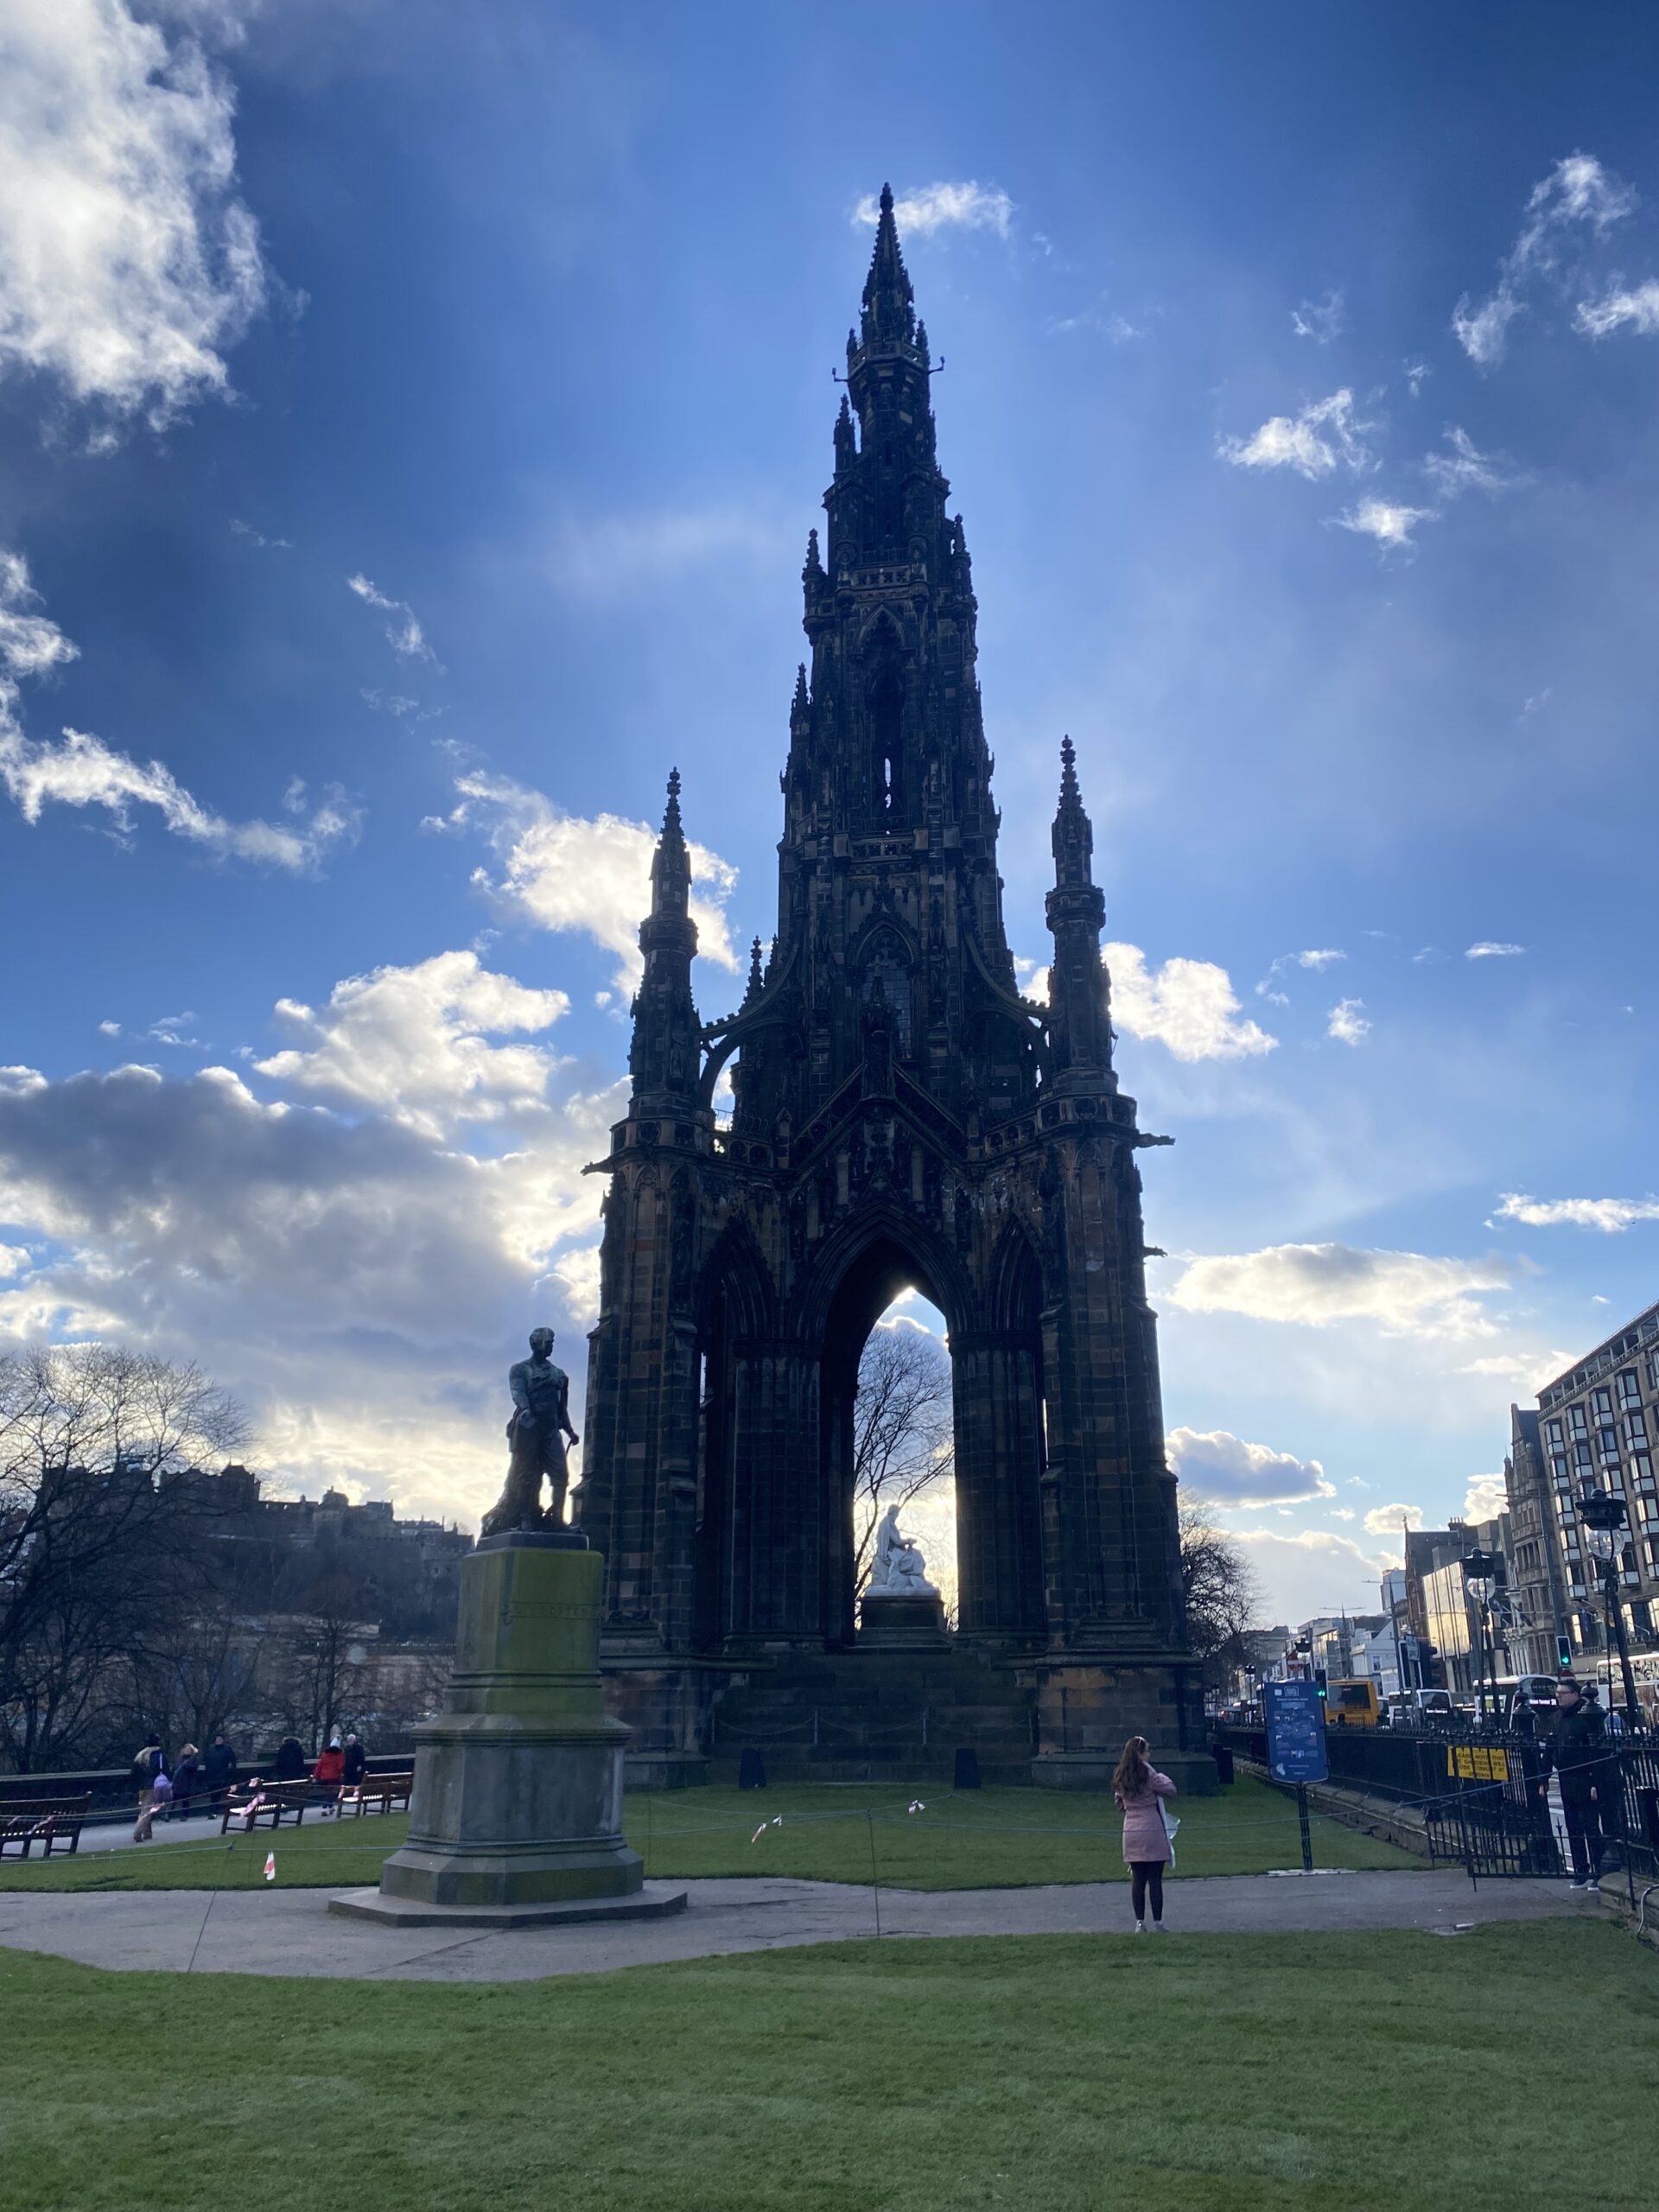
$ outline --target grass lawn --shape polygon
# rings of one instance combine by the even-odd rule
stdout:
[[[778,1786],[760,1793],[724,1789],[629,1795],[626,1826],[652,1877],[773,1874],[858,1883],[870,1881],[872,1834],[880,1882],[893,1888],[939,1889],[1122,1878],[1121,1824],[1108,1797],[1017,1789],[923,1793],[924,1812],[909,1814],[912,1791],[862,1785]],[[341,1887],[377,1883],[381,1859],[404,1840],[407,1819],[399,1815],[330,1822],[309,1816],[302,1827],[185,1844],[162,1843],[71,1859],[0,1862],[0,1889],[211,1888],[258,1885],[267,1853],[275,1848],[281,1883]],[[1182,1800],[1178,1853],[1180,1874],[1252,1873],[1301,1864],[1294,1802],[1255,1779],[1243,1777],[1218,1798]],[[1411,1855],[1324,1818],[1313,1821],[1315,1865],[1365,1869],[1420,1865]]]
[[[285,2212],[336,2203],[369,2212],[967,2212],[999,2205],[1046,2212],[1558,2212],[1563,2205],[1645,2209],[1654,2202],[1652,2093],[1659,2069],[1659,1963],[1605,1923],[1497,1924],[1452,1941],[1411,1931],[1322,1936],[1020,1938],[848,1944],[526,1984],[459,1986],[105,1973],[44,1957],[0,1953],[0,2016],[6,2019],[4,2212],[200,2212],[232,2202]],[[1554,2071],[1571,2023],[1593,2023],[1597,2091]]]

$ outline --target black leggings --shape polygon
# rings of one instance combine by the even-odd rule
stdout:
[[[1153,1917],[1155,1923],[1162,1921],[1164,1861],[1135,1861],[1130,1864],[1134,1917],[1139,1922],[1144,1919],[1148,1890],[1150,1893]]]

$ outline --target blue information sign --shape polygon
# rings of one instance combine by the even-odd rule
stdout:
[[[1322,1782],[1328,1777],[1324,1707],[1315,1683],[1310,1680],[1268,1681],[1262,1684],[1269,1772],[1274,1780],[1293,1783]]]

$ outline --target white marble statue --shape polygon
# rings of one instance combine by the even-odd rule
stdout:
[[[874,1560],[866,1595],[872,1597],[893,1596],[938,1596],[937,1587],[927,1579],[925,1557],[917,1543],[900,1531],[898,1525],[898,1507],[890,1505],[878,1527]]]

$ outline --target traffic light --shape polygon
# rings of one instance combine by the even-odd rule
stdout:
[[[1327,1699],[1327,1670],[1322,1668],[1319,1668],[1314,1670],[1314,1679],[1319,1700],[1323,1702]]]
[[[1564,1672],[1570,1672],[1573,1663],[1573,1646],[1570,1636],[1565,1632],[1559,1633],[1556,1639],[1558,1668]]]

